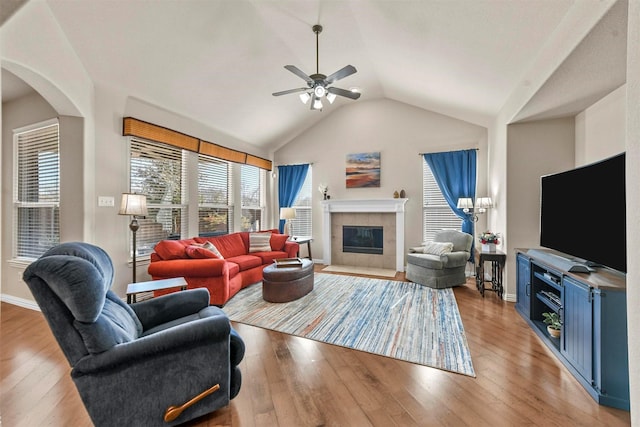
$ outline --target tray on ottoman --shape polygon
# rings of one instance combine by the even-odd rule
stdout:
[[[313,290],[314,275],[313,262],[307,259],[300,259],[300,264],[289,266],[278,266],[277,261],[263,269],[263,285],[262,289],[263,299],[270,302],[287,302],[295,300],[307,294]]]

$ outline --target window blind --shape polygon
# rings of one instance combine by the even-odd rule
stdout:
[[[260,230],[262,225],[262,215],[264,196],[264,174],[258,167],[247,165],[241,165],[241,189],[240,193],[241,197],[242,221],[240,227],[241,231]]]
[[[422,161],[423,165],[423,241],[431,241],[437,231],[447,228],[461,230],[462,220],[454,214],[443,196],[427,162],[423,159]]]
[[[34,126],[26,130],[14,132],[14,141],[16,160],[16,164],[14,184],[14,228],[15,232],[14,247],[14,256],[20,258],[37,258],[47,250],[60,242],[59,212],[60,190],[59,126],[56,119],[54,124],[47,123]]]
[[[292,225],[292,233],[297,236],[312,237],[312,179],[311,166],[309,166],[305,179],[298,195],[293,205],[296,210],[296,218],[291,221]]]
[[[187,229],[187,202],[183,196],[183,185],[185,173],[183,157],[183,150],[177,147],[131,137],[130,144],[130,186],[131,192],[145,194],[147,198],[148,217],[138,220],[140,227],[137,233],[137,249],[138,255],[144,255],[151,252],[158,241],[165,239],[180,239],[181,231]]]
[[[198,212],[199,228],[198,232],[200,236],[211,236],[227,234],[233,230],[233,209],[232,166],[229,162],[205,155],[199,154],[198,159]]]

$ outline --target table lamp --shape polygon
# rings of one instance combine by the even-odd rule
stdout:
[[[293,236],[293,232],[292,225],[290,221],[291,220],[296,218],[296,212],[295,208],[280,208],[280,219],[285,220],[284,230],[284,234],[291,236]]]

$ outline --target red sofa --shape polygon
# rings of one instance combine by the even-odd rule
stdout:
[[[242,288],[261,281],[263,268],[272,263],[274,259],[298,256],[299,243],[287,240],[288,236],[279,233],[277,229],[260,232],[258,233],[270,233],[267,246],[261,248],[251,247],[250,242],[258,239],[250,238],[250,232],[239,232],[213,237],[197,237],[181,240],[163,240],[156,245],[150,259],[148,272],[154,280],[176,277],[185,277],[188,289],[203,287],[208,289],[210,294],[210,304],[221,307]],[[166,294],[177,290],[162,290],[154,292],[155,296]],[[201,246],[208,241],[215,246],[211,251]]]

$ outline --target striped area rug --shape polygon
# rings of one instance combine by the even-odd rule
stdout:
[[[471,357],[455,297],[451,289],[433,289],[413,283],[330,274],[315,273],[314,290],[300,299],[287,303],[270,303],[262,300],[262,285],[258,284],[243,289],[224,306],[224,310],[231,320],[267,329],[402,360],[475,377]]]

